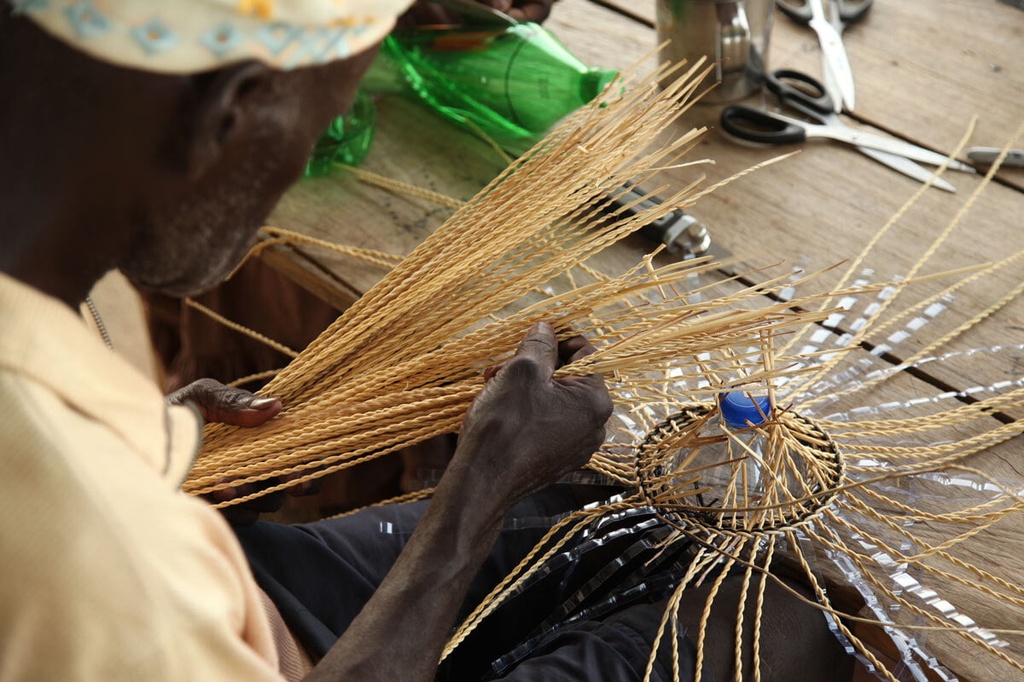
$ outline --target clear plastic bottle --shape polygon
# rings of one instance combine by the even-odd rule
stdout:
[[[511,153],[520,155],[542,137],[555,123],[596,97],[618,74],[613,70],[587,67],[548,31],[536,23],[523,22],[498,30],[458,29],[396,31],[386,39],[374,69],[387,68],[389,63],[399,70],[411,88],[432,108],[446,117],[481,132]]]
[[[739,391],[719,394],[719,412],[701,431],[701,440],[705,442],[695,452],[681,453],[676,457],[686,457],[685,470],[699,472],[700,478],[699,486],[709,490],[703,497],[703,506],[740,506],[763,495],[763,470],[760,456],[765,452],[765,436],[758,427],[771,418],[771,405],[768,395],[755,396]]]
[[[748,494],[760,495],[762,490],[762,465],[758,458],[765,453],[765,435],[754,427],[758,427],[771,417],[771,405],[768,395],[753,396],[740,392],[722,394],[719,401],[721,422],[727,430],[736,435],[743,445],[736,441],[730,442],[734,456],[744,458],[747,481],[746,486]]]

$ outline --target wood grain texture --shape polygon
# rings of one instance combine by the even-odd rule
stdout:
[[[1024,50],[1020,49],[1024,20],[1022,12],[995,2],[935,0],[878,0],[867,19],[847,31],[848,47],[858,80],[858,118],[904,138],[951,154],[976,113],[982,117],[969,144],[1005,143],[1024,120],[1024,112],[1009,93],[1024,92]],[[722,106],[698,105],[671,134],[700,124],[710,130],[700,151],[717,162],[706,171],[712,183],[786,151],[800,149],[799,155],[714,192],[689,210],[708,224],[717,242],[754,267],[784,260],[815,269],[856,257],[874,235],[921,185],[838,143],[818,141],[791,148],[755,148],[737,145],[720,133],[718,121]],[[999,177],[1003,183],[990,186],[920,273],[933,273],[997,260],[1024,248],[1024,196],[1019,189],[1024,179],[1022,169],[1004,169]],[[945,177],[960,189],[954,196],[931,189],[880,242],[862,266],[877,280],[906,274],[950,222],[980,183],[980,177],[950,171]],[[581,44],[565,29],[566,41],[576,51],[591,50],[596,60],[603,53],[624,62],[634,61],[655,44],[654,31],[641,24],[610,16],[604,6],[590,10],[568,1],[556,6],[555,25],[577,26],[592,21],[594,29]],[[958,293],[953,309],[899,349],[904,358],[971,318],[1023,279],[1023,263],[1008,267],[1002,275]],[[795,68],[820,75],[820,56],[815,35],[780,15],[776,20],[769,58],[771,68]],[[963,388],[1001,379],[1008,369],[1001,359],[982,371],[983,362],[973,363],[969,370],[948,362],[935,370],[942,381]],[[1012,312],[1001,330],[969,333],[954,349],[1024,342],[1019,326],[1020,312]],[[952,278],[908,290],[905,299],[919,300],[956,280]],[[697,174],[693,169],[664,173],[667,183],[689,182]],[[619,3],[634,12],[653,18],[654,2]],[[776,106],[770,98],[759,94],[744,102],[757,106]],[[846,117],[847,124],[861,126],[856,120]],[[615,30],[600,28],[614,22]]]
[[[857,82],[857,116],[846,121],[951,153],[975,114],[981,118],[969,144],[997,146],[1006,142],[1024,118],[1024,12],[993,0],[877,0],[868,18],[844,36]],[[714,239],[752,268],[778,262],[814,270],[854,258],[920,185],[839,144],[813,141],[795,157],[729,184],[687,209],[710,226]],[[344,244],[406,254],[449,215],[451,210],[371,188],[339,172],[322,179],[302,181],[284,198],[271,223]],[[405,98],[379,97],[377,134],[366,169],[466,200],[501,170],[502,162],[485,144]],[[1024,342],[1024,302],[1018,297],[996,318],[952,341],[946,349],[963,355],[922,367],[923,378],[903,377],[863,400],[899,401],[936,393],[935,385],[961,390],[1024,377],[1024,351],[1011,350]],[[650,67],[656,40],[653,28],[602,6],[616,3],[642,18],[653,20],[654,0],[558,0],[548,26],[587,63],[621,69],[637,63]],[[931,273],[997,260],[1024,248],[1024,169],[1005,169],[920,272]],[[946,177],[960,189],[954,196],[931,189],[882,240],[857,271],[879,280],[906,274],[981,182],[979,177],[950,172]],[[658,182],[678,185],[706,172],[708,184],[720,181],[784,150],[743,147],[728,140],[718,131],[719,106],[700,106],[665,136],[676,135],[697,124],[710,129],[696,155],[715,159],[715,166],[664,173]],[[318,267],[284,252],[296,277],[335,304],[371,287],[382,271],[305,247],[300,251]],[[1024,279],[1024,261],[1007,268],[1001,275],[957,293],[952,306],[898,348],[898,357],[907,357],[968,319]],[[1024,564],[1021,540],[1024,522],[1014,517],[958,546],[955,553],[1017,583]],[[820,59],[814,34],[779,16],[776,21],[769,56],[769,66],[795,68],[820,76]],[[973,656],[960,637],[930,636],[925,641],[961,679],[977,682],[1007,682],[1018,672]],[[1020,439],[977,456],[974,463],[992,475],[1020,481]],[[650,245],[638,236],[595,258],[596,267],[612,272],[635,263]],[[975,606],[994,624],[1015,628],[1024,623],[1022,609],[983,599]],[[942,280],[909,289],[906,299],[915,301],[941,289]],[[953,591],[948,599],[959,604],[976,598],[969,590]],[[1011,348],[1001,353],[966,355],[970,350],[1000,345]],[[765,95],[755,95],[746,104],[775,106]],[[1019,639],[1010,641],[1016,652],[1024,648]],[[835,282],[843,267],[830,274]]]

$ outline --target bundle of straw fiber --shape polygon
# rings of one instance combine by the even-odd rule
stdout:
[[[600,100],[578,112],[484,189],[350,308],[264,389],[282,400],[287,409],[268,426],[248,431],[216,426],[208,429],[207,444],[186,486],[191,493],[203,494],[244,481],[266,480],[284,474],[317,477],[457,429],[462,415],[481,385],[481,370],[506,356],[524,332],[538,319],[554,321],[566,335],[601,323],[587,318],[630,292],[683,281],[707,263],[686,264],[652,272],[648,263],[612,281],[599,281],[562,298],[544,300],[514,315],[485,322],[563,272],[669,210],[655,206],[630,216],[612,207],[627,181],[644,181],[691,150],[703,132],[695,130],[666,145],[653,146],[660,132],[690,106],[701,76],[694,67],[663,92],[658,90],[656,74],[625,87],[615,83]],[[630,353],[608,350],[605,363],[564,370],[581,372],[647,365],[655,358],[714,343],[724,345],[790,324],[799,314],[780,306],[777,311],[700,318],[695,326],[682,324],[696,312],[668,301],[662,309],[650,308],[649,329],[635,339]],[[665,196],[667,207],[684,206],[698,195],[696,183]]]
[[[1013,678],[1023,672],[1024,590],[1010,577],[966,557],[959,549],[1022,518],[1024,483],[984,471],[987,450],[1023,432],[1024,381],[999,382],[962,395],[947,391],[895,401],[878,397],[918,365],[946,357],[942,348],[973,327],[991,319],[1020,292],[1020,286],[939,338],[900,346],[899,328],[928,329],[917,322],[942,315],[961,290],[1011,271],[1024,255],[951,273],[923,276],[920,270],[957,226],[958,215],[903,277],[874,282],[863,267],[874,239],[831,291],[814,291],[815,276],[753,273],[709,284],[714,264],[699,260],[655,268],[650,258],[616,278],[602,277],[584,267],[585,258],[656,217],[654,208],[632,217],[605,214],[625,181],[644,182],[694,148],[699,130],[660,146],[656,135],[691,104],[700,75],[694,68],[662,93],[655,86],[662,73],[610,90],[509,168],[363,297],[264,389],[288,406],[279,419],[259,429],[209,428],[208,443],[186,486],[194,494],[287,474],[310,479],[454,430],[482,383],[481,370],[508,356],[524,332],[538,320],[552,320],[563,335],[583,332],[599,351],[561,373],[605,373],[616,405],[608,441],[589,466],[627,488],[622,497],[566,516],[461,627],[445,653],[454,652],[501,605],[523,594],[572,543],[636,521],[637,557],[649,557],[632,574],[615,576],[624,592],[576,594],[533,636],[636,594],[668,590],[660,646],[675,647],[679,607],[699,587],[708,588],[702,622],[707,623],[726,575],[742,575],[745,598],[756,605],[753,618],[736,611],[736,665],[754,655],[751,669],[734,671],[737,679],[762,679],[758,653],[763,594],[781,562],[795,568],[812,590],[814,606],[830,615],[836,634],[882,679],[956,679],[924,646],[954,637],[972,656],[993,658]],[[768,394],[771,418],[753,429],[764,438],[763,450],[752,450],[736,432],[714,430],[720,395],[733,390]],[[687,561],[673,563],[672,582],[659,584],[646,572],[670,547],[686,547]],[[666,207],[684,206],[701,194],[694,184],[666,196]],[[568,291],[536,296],[539,287],[568,274]],[[835,318],[858,318],[847,335],[836,334]],[[881,351],[898,354],[899,364],[879,362]],[[940,287],[916,298],[917,286],[937,283]],[[700,661],[706,646],[702,627],[696,641]]]

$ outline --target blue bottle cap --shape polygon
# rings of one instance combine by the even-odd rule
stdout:
[[[721,415],[727,424],[736,428],[744,428],[750,425],[760,425],[770,416],[771,408],[769,396],[765,395],[757,396],[750,396],[743,392],[732,392],[720,394]]]

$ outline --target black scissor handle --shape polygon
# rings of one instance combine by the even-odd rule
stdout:
[[[728,106],[721,113],[721,125],[726,132],[737,138],[751,142],[774,145],[782,145],[799,143],[806,139],[806,130],[796,125],[780,119],[765,111],[744,106]]]
[[[794,21],[801,24],[809,24],[813,16],[810,6],[806,0],[775,0],[775,4],[778,9],[787,16]]]
[[[827,93],[823,84],[811,76],[795,70],[785,69],[780,69],[770,73],[766,77],[766,85],[769,91],[776,95],[781,102],[815,118],[822,121],[821,115],[833,113],[833,101]]]

